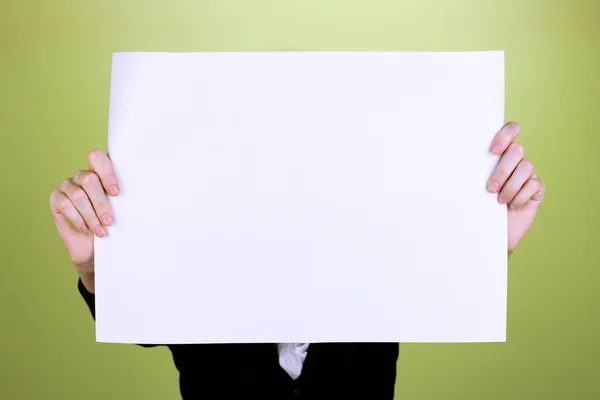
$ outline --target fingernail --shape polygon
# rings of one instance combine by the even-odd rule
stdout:
[[[497,181],[493,180],[491,180],[488,186],[490,191],[492,192],[496,192],[499,188],[499,183]]]
[[[102,219],[105,225],[109,225],[112,221],[111,215],[107,213],[105,213],[102,217]]]
[[[96,234],[98,237],[102,237],[105,236],[106,232],[106,230],[101,225],[97,225],[99,226],[96,226],[95,230],[94,230]]]
[[[492,152],[495,154],[499,155],[501,151],[502,147],[499,143],[496,143],[492,148]]]
[[[114,196],[117,196],[119,193],[119,189],[117,185],[112,185],[110,188],[110,194]]]

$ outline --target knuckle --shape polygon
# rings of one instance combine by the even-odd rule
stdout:
[[[74,202],[79,202],[86,199],[87,199],[87,195],[85,191],[81,188],[77,188],[79,189],[74,190],[71,196]]]
[[[522,144],[518,143],[513,143],[511,146],[511,152],[520,157],[523,157],[524,155],[524,148]]]
[[[532,162],[530,160],[526,160],[526,159],[521,161],[522,168],[524,168],[527,172],[531,174],[534,170],[534,166]]]
[[[70,180],[72,182],[76,184],[78,184],[81,182],[83,175],[85,171],[81,171],[81,170],[75,172]]]
[[[71,180],[69,179],[65,179],[59,184],[58,189],[61,189],[63,191],[71,184]]]
[[[83,175],[81,179],[82,185],[86,187],[91,187],[96,184],[99,180],[98,176],[93,172],[87,171]]]
[[[57,205],[58,210],[62,212],[64,212],[69,209],[70,205],[70,202],[67,198],[60,200]]]
[[[57,190],[55,187],[50,193],[49,198],[49,202],[51,207],[57,194]]]
[[[75,180],[78,180],[84,177],[88,171],[86,170],[77,170],[73,176],[74,181]]]
[[[100,200],[96,202],[95,207],[98,211],[99,212],[103,212],[107,211],[107,203],[104,199],[100,199]]]
[[[51,210],[54,211],[60,211],[60,206],[59,206],[61,198],[60,192],[57,187],[50,192],[49,199],[49,205]]]
[[[104,154],[101,150],[97,149],[94,149],[89,153],[88,158],[89,163],[92,163],[99,159]]]

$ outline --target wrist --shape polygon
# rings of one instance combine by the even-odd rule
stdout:
[[[94,294],[95,290],[94,281],[94,265],[93,261],[85,264],[75,265],[75,268],[84,287],[89,293]]]

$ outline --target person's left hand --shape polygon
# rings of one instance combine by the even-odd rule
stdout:
[[[520,125],[514,122],[509,122],[495,137],[491,146],[492,153],[502,156],[487,185],[488,192],[498,193],[498,203],[508,205],[508,251],[509,255],[513,252],[519,243],[530,228],[536,216],[539,207],[544,197],[544,185],[535,172],[533,162],[524,159],[524,149],[522,145],[515,142],[520,132]]]

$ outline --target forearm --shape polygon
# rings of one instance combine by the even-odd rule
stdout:
[[[87,291],[92,294],[96,293],[95,292],[94,277],[94,264],[93,262],[81,265],[75,265],[75,268],[83,285]]]

